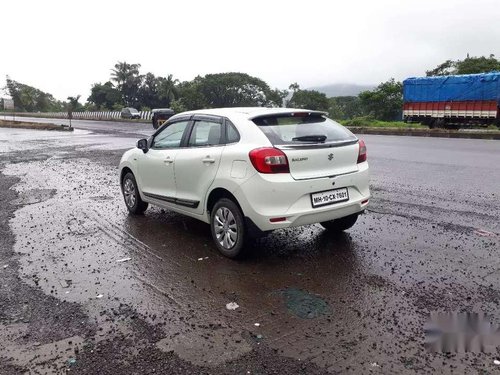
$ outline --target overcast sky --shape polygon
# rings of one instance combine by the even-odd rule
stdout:
[[[5,75],[53,94],[57,99],[66,100],[67,96],[80,94],[85,102],[92,83],[109,81],[110,70],[117,61],[142,64],[141,73],[151,72],[163,76],[170,74],[181,80],[190,80],[197,75],[231,71],[244,72],[262,79],[274,87],[283,89],[297,81],[302,88],[333,83],[377,84],[392,77],[400,80],[410,76],[424,75],[425,71],[448,59],[463,59],[468,52],[471,56],[495,54],[500,57],[500,9],[498,0],[428,0],[410,1],[400,0],[292,1],[262,0],[242,1],[204,0],[158,1],[99,0],[71,1],[10,0],[1,3],[0,83],[3,87]]]

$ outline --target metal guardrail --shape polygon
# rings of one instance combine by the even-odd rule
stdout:
[[[81,112],[72,112],[72,118],[75,119],[102,120],[106,120],[121,119],[121,111],[83,111]],[[39,112],[34,113],[24,112],[1,112],[0,115],[12,116],[29,117],[53,118],[68,119],[68,112],[49,112],[45,113]],[[151,120],[152,116],[152,111],[139,111],[142,120]]]

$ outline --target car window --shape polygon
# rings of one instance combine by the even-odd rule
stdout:
[[[152,147],[158,149],[163,149],[180,147],[181,140],[185,130],[189,122],[187,121],[179,121],[171,124],[165,128],[158,134],[154,138]]]
[[[227,128],[227,143],[234,143],[239,141],[240,139],[239,133],[237,131],[235,127],[230,120],[226,120]]]
[[[295,113],[257,117],[253,121],[274,145],[282,145],[316,143],[326,143],[344,141],[355,141],[357,138],[348,129],[333,121],[319,114],[311,114],[299,112]]]
[[[200,147],[207,146],[218,145],[222,143],[222,124],[208,121],[201,120],[199,121],[195,121],[190,137],[189,142],[189,146],[194,147]]]

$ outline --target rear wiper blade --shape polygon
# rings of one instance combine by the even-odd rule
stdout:
[[[327,136],[323,135],[306,135],[308,136],[304,136],[296,137],[292,138],[292,141],[309,142],[320,142],[324,143],[327,138]]]

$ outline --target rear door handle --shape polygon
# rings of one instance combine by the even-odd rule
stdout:
[[[164,159],[164,163],[166,164],[170,164],[174,162],[174,160],[169,158],[165,158],[167,159]]]
[[[202,162],[205,163],[215,163],[215,159],[213,159],[208,156],[206,158],[202,159]]]

